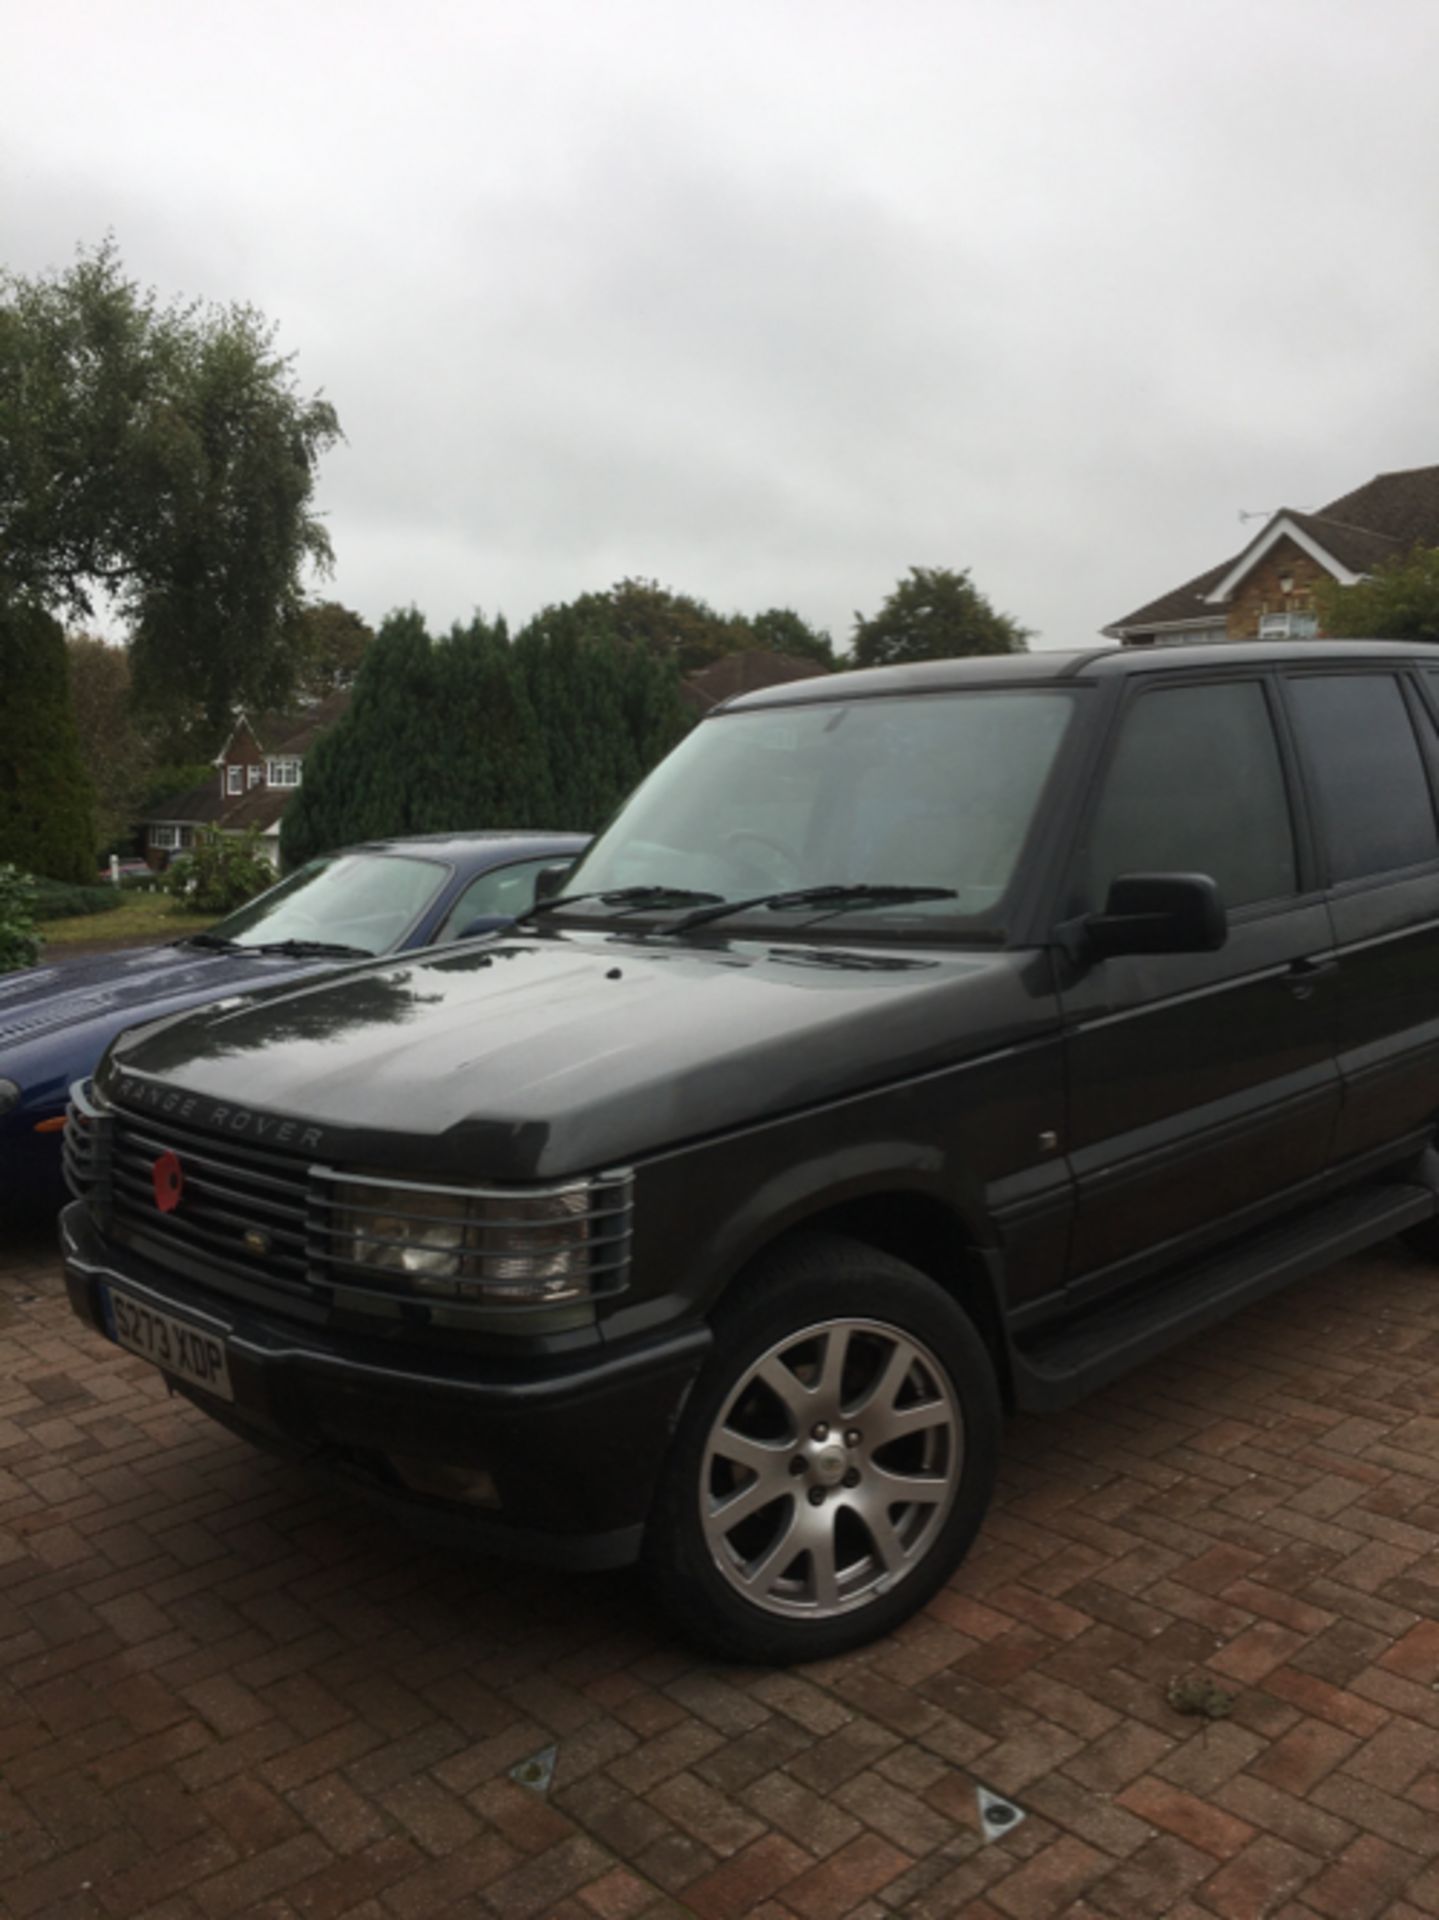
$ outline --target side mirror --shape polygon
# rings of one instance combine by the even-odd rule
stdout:
[[[1112,882],[1103,913],[1089,915],[1082,923],[1084,955],[1095,959],[1121,955],[1201,952],[1221,949],[1227,940],[1227,917],[1217,883],[1205,874],[1170,873],[1121,875]]]
[[[507,929],[514,925],[514,917],[507,915],[488,914],[478,916],[467,923],[451,937],[458,940],[465,940],[499,932]]]
[[[534,899],[536,903],[556,897],[562,890],[576,863],[572,861],[543,868],[536,877]]]

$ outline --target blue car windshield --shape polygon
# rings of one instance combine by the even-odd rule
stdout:
[[[389,854],[348,853],[314,860],[210,929],[206,943],[226,942],[243,947],[265,947],[291,942],[328,944],[372,955],[387,952],[399,942],[444,886],[450,869],[436,861]]]

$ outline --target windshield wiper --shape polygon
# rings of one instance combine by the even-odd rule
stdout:
[[[702,907],[662,930],[673,935],[745,910],[762,908],[773,911],[814,906],[828,912],[844,912],[855,909],[957,897],[955,888],[875,884],[829,884],[759,895]]]
[[[652,884],[632,886],[620,889],[562,894],[534,904],[517,918],[517,924],[532,917],[583,901],[597,900],[603,904],[619,906],[627,910],[635,910],[651,905],[669,904],[678,907],[698,902],[719,903],[722,897],[712,892],[673,886]]]
[[[372,950],[352,945],[314,940],[292,939],[254,944],[247,950],[261,953],[300,956],[322,956],[372,958],[376,957]]]
[[[241,946],[238,940],[227,940],[221,933],[187,933],[183,939],[175,942],[176,947],[208,947],[217,953],[248,953],[250,948]]]

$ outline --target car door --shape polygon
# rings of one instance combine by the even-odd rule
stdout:
[[[1182,1260],[1202,1244],[1237,1232],[1325,1166],[1340,1101],[1335,1052],[1335,977],[1328,915],[1314,872],[1306,822],[1296,808],[1291,755],[1273,687],[1261,671],[1221,678],[1155,682],[1137,675],[1122,708],[1073,864],[1070,911],[1098,911],[1115,876],[1137,872],[1203,872],[1217,881],[1229,916],[1227,941],[1219,952],[1078,959],[1060,981],[1069,1082],[1069,1155],[1077,1186],[1069,1284],[1081,1298]]]
[[[1431,1133],[1439,1107],[1439,836],[1434,803],[1434,772],[1439,763],[1439,736],[1414,684],[1398,671],[1377,671],[1367,663],[1363,669],[1288,673],[1283,684],[1317,824],[1338,959],[1338,1061],[1344,1096],[1333,1152],[1336,1165],[1356,1167],[1368,1157],[1387,1157],[1417,1134]]]

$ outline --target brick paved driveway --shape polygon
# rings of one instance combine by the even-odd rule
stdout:
[[[444,1559],[295,1471],[251,1453],[69,1321],[47,1238],[11,1239],[0,1267],[0,1907],[20,1920],[482,1916],[491,1920],[611,1920],[641,1916],[1046,1920],[1046,1915],[1346,1917],[1439,1915],[1439,1283],[1398,1249],[1335,1269],[1061,1417],[1010,1425],[1001,1498],[974,1557],[923,1618],[865,1654],[787,1674],[707,1667],[663,1637],[629,1575],[581,1579]],[[1204,1668],[1238,1696],[1229,1719],[1183,1718],[1165,1699],[1171,1679]],[[987,1844],[976,1816],[976,1783],[1015,1800],[1027,1817]],[[551,1746],[559,1751],[548,1795],[515,1783],[509,1771]]]

